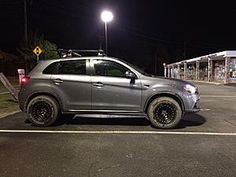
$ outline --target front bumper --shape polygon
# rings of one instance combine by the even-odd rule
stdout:
[[[187,110],[186,113],[195,113],[200,111],[200,99],[196,101],[192,109]]]
[[[197,94],[190,94],[186,96],[185,97],[184,103],[185,107],[185,113],[195,113],[200,111],[200,96]]]

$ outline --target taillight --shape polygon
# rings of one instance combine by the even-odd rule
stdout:
[[[21,80],[21,85],[23,85],[27,84],[30,79],[30,77],[28,76],[24,76]]]

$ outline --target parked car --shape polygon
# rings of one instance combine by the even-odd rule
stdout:
[[[40,126],[49,126],[53,124],[64,114],[93,113],[103,113],[135,115],[141,115],[146,116],[153,126],[160,128],[174,128],[180,121],[184,114],[189,113],[193,113],[199,111],[199,96],[197,87],[188,82],[180,80],[161,77],[157,77],[149,75],[132,65],[119,59],[103,56],[94,56],[90,57],[84,57],[57,59],[40,61],[30,74],[22,79],[22,86],[19,93],[19,106],[22,111],[27,113],[29,119],[33,125]]]

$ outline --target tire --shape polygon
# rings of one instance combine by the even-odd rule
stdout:
[[[29,121],[35,126],[45,127],[49,126],[53,124],[58,120],[60,116],[59,105],[57,101],[53,98],[48,96],[41,95],[43,96],[38,96],[32,99],[27,106],[27,112]]]
[[[153,126],[157,128],[168,129],[176,127],[177,123],[178,124],[182,117],[182,110],[179,104],[173,98],[167,97],[161,97],[154,99],[149,105],[147,112],[149,119]]]

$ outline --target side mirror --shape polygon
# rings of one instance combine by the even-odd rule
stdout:
[[[134,73],[130,71],[126,71],[125,76],[127,78],[131,79],[131,84],[134,84],[135,83],[135,79],[136,77]]]
[[[128,78],[133,79],[131,78],[135,78],[135,77],[134,73],[130,71],[126,71],[125,73],[125,77]]]

